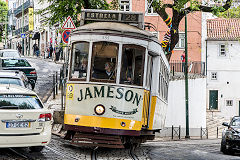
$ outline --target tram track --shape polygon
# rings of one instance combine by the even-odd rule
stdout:
[[[97,155],[98,151],[99,151],[104,148],[100,148],[96,147],[97,148],[92,149],[91,154],[91,160],[95,160],[107,158],[106,159],[112,158],[113,159],[117,158],[118,160],[118,157],[112,156],[111,155],[113,154],[114,156],[114,153],[109,153],[109,152],[107,153],[108,155],[109,156],[105,157],[106,155],[105,156],[100,154],[98,159],[98,153]],[[135,151],[135,148],[131,147],[130,149],[122,149],[127,151],[123,151],[125,152],[125,156],[127,159],[138,160],[139,160],[138,156],[136,155],[134,151]],[[123,156],[122,154],[121,157]],[[105,154],[107,154],[105,153],[103,153]]]
[[[69,156],[58,151],[50,147],[46,146],[45,148],[60,156],[61,156],[66,159],[75,160],[79,160],[75,158],[76,157],[70,156]]]
[[[135,147],[131,147],[129,150],[129,155],[132,159],[133,160],[139,160],[139,159],[135,153],[134,154]]]
[[[97,147],[93,149],[91,153],[91,160],[97,160],[97,151],[98,147]]]
[[[35,159],[25,154],[21,153],[16,149],[12,148],[8,148],[9,150],[20,157],[24,159],[30,160],[34,160]]]

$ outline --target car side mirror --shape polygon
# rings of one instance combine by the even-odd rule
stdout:
[[[222,125],[228,127],[229,125],[227,122],[223,122]]]

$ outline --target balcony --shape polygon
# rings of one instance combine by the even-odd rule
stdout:
[[[27,0],[24,4],[24,11],[29,8],[32,7],[33,7],[33,1],[31,0]],[[16,17],[20,15],[22,12],[22,5],[20,6],[14,10],[14,14]]]
[[[206,73],[205,74],[206,65],[205,67],[205,62],[193,61],[189,61],[188,64],[188,73],[198,75],[203,75],[203,77]],[[179,60],[173,60],[175,61],[170,61],[170,66],[171,72],[174,76],[175,73],[182,73],[183,76],[184,73],[184,68],[185,62],[179,61],[181,60],[177,61]]]
[[[15,35],[19,35],[20,36],[22,32],[22,28],[20,28],[15,31]],[[28,31],[29,29],[29,25],[24,26],[24,30],[23,28],[24,33]]]

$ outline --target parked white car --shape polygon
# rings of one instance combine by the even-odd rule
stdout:
[[[6,57],[17,58],[21,57],[18,51],[13,49],[2,49],[4,50],[0,50],[0,57]]]
[[[26,88],[20,86],[14,85],[5,85],[1,84],[0,87],[0,148],[15,147],[29,147],[30,150],[34,152],[39,152],[49,143],[51,138],[52,118],[52,111],[43,106],[42,102],[38,97],[36,93]]]

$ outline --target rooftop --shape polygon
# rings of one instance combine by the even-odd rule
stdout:
[[[240,38],[240,19],[234,18],[228,19],[222,18],[218,18],[216,19],[211,19],[207,20],[207,39],[210,40],[239,40]]]

